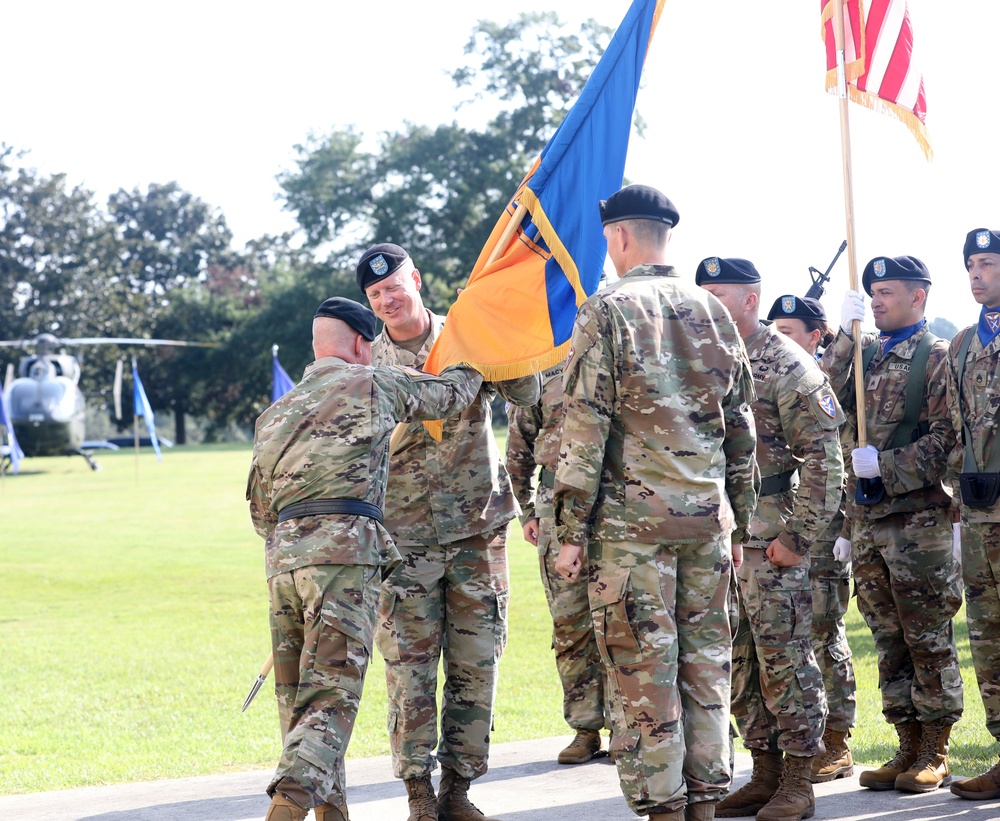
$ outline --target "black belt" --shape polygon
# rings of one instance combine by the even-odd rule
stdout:
[[[540,479],[539,479],[541,486],[550,489],[554,489],[555,475],[554,471],[547,469],[549,468],[542,467],[540,474]]]
[[[383,514],[381,509],[373,503],[361,500],[337,498],[333,499],[323,499],[309,500],[290,504],[279,512],[278,523],[294,518],[316,515],[329,514],[343,514],[368,517],[376,520],[381,524],[383,520]]]
[[[795,469],[782,473],[762,478],[759,495],[761,497],[773,495],[790,490],[792,486],[792,480],[796,473]]]

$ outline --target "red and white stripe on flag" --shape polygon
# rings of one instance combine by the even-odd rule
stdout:
[[[870,0],[868,13],[866,18],[863,0],[843,0],[845,33],[844,44],[845,75],[850,99],[866,107],[886,113],[902,121],[913,133],[929,160],[932,155],[926,128],[926,98],[922,74],[912,61],[913,35],[906,0]],[[835,92],[838,86],[833,4],[839,0],[821,0],[823,32],[827,55],[827,89]]]

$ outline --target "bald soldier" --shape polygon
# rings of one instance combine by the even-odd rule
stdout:
[[[498,666],[506,641],[509,588],[506,549],[508,522],[520,512],[493,435],[491,401],[497,393],[512,403],[530,405],[540,398],[539,377],[483,384],[470,408],[444,422],[442,440],[435,441],[422,424],[410,424],[394,434],[386,502],[386,525],[402,555],[403,563],[381,589],[377,644],[385,661],[389,703],[389,728],[394,774],[404,780],[409,797],[410,821],[490,821],[467,797],[471,781],[487,772]],[[366,250],[356,269],[358,285],[385,326],[372,347],[375,364],[422,367],[446,320],[423,306],[421,274],[405,250],[398,245],[383,243]],[[438,730],[437,677],[441,659],[445,677]],[[438,763],[443,769],[437,797],[430,774]]]
[[[761,491],[738,576],[740,594],[738,631],[734,641],[732,710],[744,742],[754,759],[751,781],[722,801],[716,813],[721,817],[755,815],[759,821],[794,821],[814,815],[815,801],[811,780],[813,759],[824,751],[825,687],[812,645],[811,544],[822,537],[840,507],[845,472],[838,431],[845,419],[828,380],[811,356],[760,318],[760,275],[749,260],[712,257],[700,262],[695,282],[721,300],[736,323],[750,358],[757,398],[752,407],[757,429],[757,459],[761,473]]]
[[[632,811],[653,821],[708,821],[732,779],[729,764],[730,628],[728,604],[733,559],[731,538],[744,543],[759,481],[754,456],[755,430],[749,404],[754,397],[748,364],[736,330],[722,305],[712,295],[681,283],[674,268],[665,263],[666,247],[679,213],[667,197],[649,186],[631,185],[600,204],[609,255],[621,280],[595,294],[581,307],[572,333],[572,353],[566,365],[564,419],[553,494],[560,550],[555,569],[569,580],[589,575],[589,596],[598,644],[607,673],[615,760],[623,793]]]
[[[861,773],[859,784],[874,790],[933,791],[951,780],[948,759],[950,731],[963,712],[963,687],[952,621],[961,604],[960,568],[954,555],[950,514],[951,500],[943,485],[948,456],[957,445],[946,403],[947,343],[931,334],[924,318],[931,276],[923,262],[913,256],[875,257],[865,267],[862,280],[879,334],[862,334],[864,408],[855,407],[853,324],[865,316],[863,296],[854,290],[846,293],[840,331],[822,361],[853,424],[863,419],[868,445],[852,450],[847,493],[847,519],[842,539],[849,540],[859,608],[872,634],[877,652],[883,716],[897,733],[900,743],[893,758],[878,768]]]
[[[347,821],[344,760],[356,715],[372,647],[379,587],[383,577],[399,562],[399,555],[382,523],[390,436],[398,421],[442,418],[465,410],[478,394],[482,379],[473,371],[461,367],[436,378],[413,370],[371,367],[371,342],[375,335],[375,316],[367,307],[337,296],[321,303],[313,321],[314,360],[297,386],[268,408],[257,421],[247,493],[253,525],[265,544],[275,682],[284,751],[267,792],[273,797],[265,821],[302,821],[313,807],[317,821]]]
[[[989,733],[1000,742],[1000,501],[1000,443],[998,439],[997,415],[1000,408],[1000,231],[981,228],[969,232],[963,250],[973,298],[982,306],[978,323],[959,332],[950,343],[948,362],[948,402],[957,444],[949,466],[957,484],[961,518],[960,545],[970,646]],[[1000,798],[1000,761],[980,776],[951,783],[951,792],[967,800],[990,800]]]

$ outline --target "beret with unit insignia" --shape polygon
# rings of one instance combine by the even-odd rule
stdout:
[[[1000,254],[1000,231],[981,228],[969,232],[964,246],[964,259],[967,266],[970,256],[975,254],[986,253]]]
[[[783,318],[794,318],[802,320],[821,320],[825,322],[827,318],[823,306],[818,300],[808,297],[797,297],[793,295],[785,295],[778,298],[774,303],[767,317],[768,321]]]
[[[356,277],[357,283],[362,292],[372,284],[385,278],[408,264],[413,267],[408,253],[401,247],[392,243],[380,243],[369,248],[362,256],[356,268]]]
[[[762,280],[755,267],[749,260],[738,258],[730,258],[710,257],[703,260],[699,264],[696,275],[696,285],[712,283],[725,284],[747,284],[758,283]]]
[[[926,265],[916,257],[910,256],[900,256],[898,257],[877,257],[868,262],[864,270],[862,281],[865,291],[871,296],[873,283],[880,280],[903,280],[931,282],[930,274]]]

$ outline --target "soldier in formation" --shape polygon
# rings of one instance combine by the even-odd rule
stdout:
[[[469,408],[444,421],[442,441],[435,441],[420,422],[401,426],[392,436],[385,523],[402,556],[402,563],[381,588],[376,642],[386,663],[389,710],[388,722],[394,774],[406,784],[412,821],[490,821],[468,798],[469,783],[487,772],[498,666],[507,636],[508,577],[506,547],[508,522],[520,512],[493,435],[490,401],[497,391],[508,401],[531,406],[540,396],[538,376],[482,386]],[[404,248],[386,242],[367,249],[356,267],[357,283],[385,327],[371,347],[374,364],[421,368],[445,321],[422,305],[420,273]],[[438,734],[437,675],[442,655],[445,676]],[[430,775],[438,763],[443,769],[437,796]]]
[[[853,775],[853,759],[848,742],[856,714],[856,683],[845,621],[851,595],[850,545],[840,538],[844,523],[843,501],[826,529],[810,546],[809,552],[812,605],[812,639],[814,652],[823,677],[827,703],[827,714],[823,738],[825,752],[814,758],[811,779],[815,784]],[[834,334],[828,326],[825,310],[818,299],[784,294],[775,301],[768,316],[777,331],[796,343],[815,359],[819,358],[821,350],[833,342]],[[852,449],[854,440],[850,426],[845,424],[840,431],[842,451]]]
[[[576,732],[573,741],[557,755],[559,764],[579,764],[591,760],[601,749],[601,729],[606,723],[605,678],[593,626],[585,577],[567,581],[555,570],[559,550],[554,531],[555,525],[552,499],[563,415],[563,362],[542,373],[542,398],[531,407],[512,407],[509,414],[507,449],[507,465],[514,491],[522,510],[520,519],[526,541],[537,548],[541,578],[553,623],[553,643],[557,670],[563,690],[563,713],[565,721]],[[537,473],[537,487],[533,487]]]
[[[331,298],[321,304],[313,321],[314,360],[298,385],[265,411],[257,421],[247,493],[253,525],[265,544],[275,682],[284,751],[268,790],[272,798],[266,821],[302,821],[313,807],[317,821],[347,821],[344,762],[371,653],[379,588],[382,579],[400,560],[382,520],[390,436],[398,421],[442,418],[466,409],[476,398],[482,379],[473,370],[453,369],[437,378],[411,370],[371,367],[371,343],[375,335],[375,315],[351,299]]]
[[[561,550],[555,567],[567,580],[588,576],[590,601],[600,653],[607,670],[614,750],[622,790],[632,810],[654,821],[707,821],[730,783],[728,721],[731,637],[728,609],[733,545],[745,542],[759,482],[754,456],[755,430],[749,406],[755,395],[740,337],[721,304],[709,294],[681,283],[675,270],[665,263],[666,246],[679,212],[661,192],[646,186],[628,186],[600,204],[609,256],[622,279],[591,297],[580,309],[572,335],[572,353],[566,366],[564,417],[553,501]]]
[[[844,472],[839,433],[844,417],[827,379],[811,356],[760,318],[760,275],[749,260],[711,257],[699,264],[695,282],[723,301],[741,334],[750,360],[757,397],[752,408],[757,427],[757,459],[761,473],[761,492],[738,574],[740,599],[738,632],[734,640],[732,710],[744,742],[754,759],[751,781],[722,801],[716,811],[720,817],[755,815],[761,821],[796,821],[814,814],[815,801],[810,778],[815,757],[824,752],[825,687],[812,645],[812,607],[809,548],[826,530],[841,504]]]
[[[854,323],[864,318],[864,298],[856,291],[846,292],[841,329],[822,361],[853,423],[864,425],[867,444],[852,451],[843,539],[850,541],[859,607],[871,631],[878,654],[879,683],[884,717],[895,728],[900,742],[895,755],[881,767],[861,773],[860,785],[877,790],[931,791],[943,785],[949,777],[948,744],[951,728],[963,711],[962,683],[952,621],[961,604],[960,568],[954,552],[949,496],[942,485],[947,459],[956,444],[946,399],[947,344],[930,334],[924,316],[930,284],[930,272],[918,258],[905,256],[873,258],[864,269],[863,286],[872,299],[872,310],[879,333],[862,336],[864,407],[858,409],[854,389]]]

